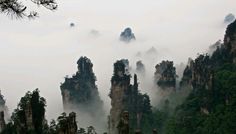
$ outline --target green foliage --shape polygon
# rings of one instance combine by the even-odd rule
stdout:
[[[151,132],[149,131],[153,129],[149,129],[152,128],[153,121],[152,114],[152,107],[150,103],[150,99],[148,95],[146,94],[142,94],[138,89],[137,75],[135,73],[134,78],[134,84],[132,85],[130,85],[129,90],[126,90],[125,95],[124,102],[126,102],[125,104],[125,108],[124,110],[129,112],[129,124],[131,133],[138,129],[141,129],[141,131],[146,132]]]
[[[34,90],[36,91],[33,91],[31,98],[32,115],[33,121],[35,127],[35,131],[37,134],[41,134],[43,130],[43,124],[45,113],[46,100],[42,97],[40,97],[38,89]]]
[[[158,79],[157,84],[159,86],[163,88],[168,87],[175,87],[176,83],[176,67],[175,69],[173,61],[170,61],[166,60],[168,61],[163,61],[159,64],[157,64],[155,68],[156,68],[155,76],[156,75],[158,74],[162,76]]]
[[[234,22],[229,25],[228,26],[226,32],[226,36],[229,37],[233,42],[235,40],[236,26],[236,19]],[[225,40],[226,40],[226,39],[225,38]]]
[[[2,134],[17,134],[16,127],[11,120],[5,127],[1,133]]]
[[[192,92],[183,104],[176,108],[176,112],[175,112],[174,116],[168,119],[168,123],[166,126],[166,134],[190,134],[188,133],[196,134],[235,134],[236,132],[236,73],[236,65],[227,63],[216,69],[215,68],[213,89],[209,90],[203,89],[199,89]],[[207,109],[209,113],[203,111],[203,108]]]
[[[39,90],[37,89],[32,92],[27,92],[24,97],[22,97],[18,105],[17,110],[16,108],[12,114],[11,119],[11,120],[6,126],[6,127],[2,133],[12,133],[12,134],[16,133],[20,133],[31,134],[31,133],[36,134],[42,134],[44,129],[45,114],[45,110],[46,102],[44,98],[39,96]],[[32,126],[32,128],[29,128],[29,126]]]
[[[88,128],[87,126],[87,132],[84,128],[80,128],[78,131],[78,134],[97,134],[97,132],[96,132],[94,127],[93,126],[89,126]]]
[[[65,82],[60,85],[63,100],[64,108],[65,110],[74,109],[78,109],[81,111],[88,113],[88,114],[97,116],[104,115],[103,108],[103,102],[100,97],[96,83],[96,77],[93,71],[93,65],[90,59],[86,57],[80,57],[78,61],[77,62],[77,67],[78,69],[76,73],[71,78],[65,77]],[[82,109],[80,108],[83,107]]]

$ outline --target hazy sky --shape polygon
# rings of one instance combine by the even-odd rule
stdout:
[[[60,93],[60,82],[63,82],[63,77],[67,75],[71,75],[76,72],[76,61],[80,56],[85,55],[90,58],[94,65],[94,71],[98,79],[97,83],[102,98],[105,102],[106,107],[110,106],[108,96],[113,67],[113,63],[120,58],[129,58],[132,65],[141,58],[148,67],[150,77],[154,71],[154,65],[163,59],[175,60],[175,63],[186,62],[189,57],[194,57],[199,53],[205,52],[210,45],[223,37],[226,26],[223,21],[225,16],[229,13],[236,14],[236,0],[134,0],[58,0],[59,8],[55,13],[42,8],[37,9],[41,16],[35,20],[12,20],[3,14],[0,15],[0,88],[7,102],[10,112],[14,109],[22,96],[29,90],[39,88],[42,94],[47,100],[47,116],[50,118],[56,118],[62,111],[62,101]],[[138,40],[130,44],[126,44],[119,42],[119,34],[125,27],[131,27],[137,39]],[[143,53],[154,45],[158,52],[157,57],[134,57],[137,52]],[[91,30],[97,30],[99,35],[90,34]],[[70,27],[71,22],[75,23],[75,27]]]

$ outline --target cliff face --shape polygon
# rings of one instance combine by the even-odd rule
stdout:
[[[116,134],[118,133],[117,127],[120,120],[120,115],[124,109],[125,107],[124,97],[125,95],[125,91],[128,91],[130,87],[130,75],[127,75],[125,72],[125,65],[123,61],[121,60],[119,61],[117,61],[114,65],[114,72],[113,76],[111,80],[111,89],[110,93],[111,103],[110,117],[109,124],[110,130],[109,130],[111,134],[113,133]]]
[[[213,52],[211,57],[208,55],[200,55],[194,60],[190,60],[188,65],[185,69],[182,79],[181,84],[179,85],[184,86],[188,85],[191,86],[194,91],[199,93],[204,92],[204,95],[201,96],[201,101],[200,110],[203,114],[207,114],[208,115],[210,111],[212,106],[210,106],[212,102],[209,98],[211,98],[213,93],[214,95],[215,93],[214,89],[215,91],[214,85],[216,86],[216,83],[214,83],[216,71],[218,71],[220,67],[224,64],[235,64],[236,62],[236,21],[232,22],[227,28],[224,39],[224,43],[222,44],[218,44],[216,50]],[[225,101],[228,102],[229,95],[225,95]]]
[[[124,111],[121,116],[121,118],[117,127],[118,131],[119,134],[129,134],[129,113],[126,111]]]
[[[207,55],[199,55],[201,56],[197,57],[193,63],[192,68],[192,85],[193,89],[197,89],[201,88],[210,89],[208,90],[212,89],[213,77],[213,72],[211,64],[210,57]]]
[[[224,38],[224,43],[217,47],[217,48],[214,52],[211,57],[212,63],[215,66],[219,66],[227,62],[228,63],[236,63],[236,21],[235,21],[229,25],[228,26],[226,30],[226,32]]]
[[[236,21],[232,22],[227,28],[224,39],[224,43],[222,45],[221,43],[217,43],[216,50],[213,52],[211,57],[208,55],[200,55],[194,60],[190,60],[188,66],[185,68],[183,76],[181,83],[182,87],[185,84],[191,85],[193,89],[197,89],[201,88],[208,89],[212,89],[214,75],[214,71],[215,69],[223,64],[228,63],[236,63]]]
[[[6,102],[3,95],[1,94],[1,90],[0,92],[0,111],[2,111],[7,112],[7,108],[5,104]]]
[[[46,125],[45,114],[45,99],[39,96],[39,92],[36,88],[36,90],[31,93],[32,92],[27,92],[25,96],[21,98],[20,102],[19,103],[17,109],[15,109],[11,117],[11,119],[9,123],[4,128],[2,133],[5,134],[11,133],[22,134],[34,133],[35,134],[40,134],[44,133],[45,128],[43,127]],[[2,114],[1,118],[3,116]]]
[[[6,125],[4,117],[4,111],[1,111],[0,114],[0,134],[2,132]]]
[[[144,95],[140,93],[139,94],[138,87],[137,77],[138,76],[134,75],[134,83],[132,86],[130,83],[130,75],[125,74],[125,66],[124,62],[122,60],[118,61],[114,64],[114,72],[113,76],[111,80],[111,89],[110,93],[111,103],[111,107],[109,119],[109,132],[112,134],[118,134],[118,129],[120,125],[119,125],[122,115],[123,112],[126,111],[129,113],[130,121],[129,119],[130,124],[129,124],[132,129],[131,131],[135,130],[136,129],[141,129],[142,123],[142,115],[146,114],[150,114],[151,112],[150,100],[148,95]]]
[[[175,89],[176,81],[176,76],[177,78],[176,72],[176,68],[174,66],[172,61],[162,61],[161,63],[156,65],[155,67],[156,69],[155,76],[155,80],[158,86],[159,86],[164,89],[167,88],[171,88]]]
[[[236,100],[234,96],[236,95],[236,82],[235,84],[236,76],[236,61],[235,63],[236,55],[236,20],[227,27],[223,44],[220,44],[217,48],[212,54],[212,56],[206,55],[199,55],[196,59],[191,61],[189,65],[185,69],[182,81],[182,86],[191,85],[193,89],[189,95],[181,105],[176,109],[175,114],[173,118],[174,120],[170,122],[171,126],[166,128],[168,128],[167,132],[172,133],[172,132],[176,133],[187,134],[192,133],[196,134],[203,133],[215,133],[219,134],[224,133],[231,134],[235,133],[235,115],[236,111],[235,108]]]
[[[34,127],[33,120],[33,116],[32,107],[30,101],[29,101],[27,102],[26,103],[24,112],[25,116],[25,127],[26,125],[27,129],[32,130],[36,129]]]
[[[212,89],[213,79],[213,75],[214,75],[212,66],[212,62],[209,55],[200,55],[193,61],[194,60],[189,61],[189,65],[185,68],[182,79],[180,83],[181,86],[185,86],[189,85],[194,89],[201,89],[199,88],[210,89],[208,90]]]
[[[82,57],[77,61],[78,66],[78,70],[75,75],[72,76],[72,78],[65,78],[65,82],[60,85],[63,101],[64,110],[68,111],[73,109],[88,113],[89,114],[93,116],[95,116],[99,113],[103,112],[103,103],[101,99],[100,98],[96,84],[95,85],[96,78],[94,74],[92,69],[93,65],[90,60],[86,57]]]
[[[229,53],[230,57],[234,64],[235,62],[236,64],[236,19],[234,22],[229,25],[228,25],[224,39],[224,44],[226,48],[226,49]]]
[[[129,60],[127,59],[123,59],[119,60],[122,61],[125,66],[125,72],[123,72],[127,75],[131,74],[130,73],[131,67],[129,63]]]
[[[77,130],[76,114],[72,112],[67,117],[65,112],[60,116],[59,116],[57,120],[58,122],[57,124],[53,119],[49,126],[45,118],[45,114],[46,100],[42,97],[40,97],[38,89],[37,89],[32,92],[27,92],[25,96],[21,98],[21,99],[17,107],[12,114],[11,119],[7,124],[5,124],[4,115],[4,111],[0,112],[0,122],[1,134],[77,134]]]
[[[60,115],[58,118],[58,127],[59,125],[57,132],[59,134],[77,134],[78,126],[77,128],[76,115],[74,112],[71,112],[67,117],[65,113],[63,113],[61,117]]]
[[[234,14],[230,13],[229,14],[225,16],[224,22],[228,24],[233,23],[231,22],[235,21],[235,17]]]
[[[185,69],[183,75],[182,79],[180,83],[180,88],[190,87],[196,94],[204,93],[203,94],[201,97],[199,97],[201,101],[199,104],[200,109],[201,113],[208,115],[211,108],[211,103],[212,103],[210,99],[214,93],[213,89],[214,83],[214,66],[215,62],[214,62],[209,55],[200,55],[194,60],[190,60],[189,63]]]
[[[136,62],[136,69],[137,73],[142,74],[140,75],[145,75],[145,66],[142,62],[141,60],[140,60]]]
[[[191,86],[192,82],[192,74],[193,76],[192,72],[194,71],[193,68],[194,61],[190,58],[189,57],[188,65],[185,67],[182,78],[180,82],[180,87],[182,87],[186,86],[193,87]]]
[[[8,109],[5,104],[6,102],[3,95],[1,94],[1,90],[0,93],[0,132],[3,130],[6,124],[5,123],[5,117],[8,113]]]

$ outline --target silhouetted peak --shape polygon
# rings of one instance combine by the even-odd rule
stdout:
[[[140,60],[136,62],[136,71],[139,73],[144,73],[145,71],[145,67],[141,60]]]
[[[134,32],[133,34],[131,28],[127,27],[129,28],[126,28],[120,35],[120,40],[128,43],[129,42],[132,40],[135,40]]]
[[[1,89],[0,92],[0,106],[5,106],[5,100],[3,95],[1,93]]]
[[[157,49],[156,48],[152,46],[151,48],[146,51],[146,54],[157,54]]]
[[[65,110],[76,109],[82,111],[84,111],[89,114],[94,115],[100,114],[102,111],[102,107],[103,103],[101,99],[100,98],[97,86],[95,82],[96,82],[96,77],[94,73],[93,72],[93,65],[90,59],[84,56],[85,57],[80,57],[78,61],[77,62],[78,66],[78,70],[76,74],[71,78],[66,78],[64,83],[61,84],[61,90],[63,101],[63,105]],[[97,105],[97,111],[92,111],[90,107],[95,106],[96,103]]]
[[[71,22],[70,25],[70,27],[75,27],[75,23]]]
[[[176,83],[176,76],[177,78],[176,72],[176,68],[174,66],[173,61],[170,61],[166,60],[168,61],[163,61],[159,64],[158,64],[154,67],[156,68],[155,77],[158,85],[162,87],[175,87]]]
[[[91,73],[92,71],[93,64],[92,64],[90,59],[85,56],[83,57],[81,57],[77,62],[78,73],[83,73],[81,74],[86,73]]]
[[[218,47],[222,45],[222,41],[220,40],[217,41],[208,48],[213,49],[214,49],[214,50]]]
[[[225,16],[224,22],[227,23],[232,23],[234,20],[235,22],[235,18],[234,14],[230,13],[229,14]]]
[[[115,63],[114,64],[114,76],[116,76],[123,77],[125,72],[125,65],[123,61],[121,60],[120,60]]]
[[[236,36],[235,38],[236,30],[236,19],[233,23],[229,24],[226,30],[225,38],[224,39],[224,43],[227,44],[234,40],[235,40]]]

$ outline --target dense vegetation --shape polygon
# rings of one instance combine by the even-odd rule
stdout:
[[[11,133],[13,134],[18,132],[19,133],[26,133],[24,134],[31,133],[39,134],[43,133],[44,129],[45,111],[46,102],[45,99],[42,97],[40,97],[38,88],[32,92],[27,92],[24,97],[22,97],[18,105],[17,110],[16,108],[12,114],[11,119],[11,120],[6,126],[5,130],[1,133],[7,134]]]
[[[77,62],[77,72],[70,78],[66,77],[64,83],[62,83],[60,87],[63,101],[63,106],[65,111],[74,111],[78,113],[78,111],[88,114],[94,118],[95,118],[100,121],[101,117],[102,116],[106,116],[104,115],[103,106],[103,102],[100,97],[96,83],[96,77],[93,71],[93,65],[90,59],[86,57],[80,57],[78,61]]]
[[[2,134],[95,134],[96,132],[94,127],[90,126],[86,129],[77,127],[76,115],[73,111],[67,115],[66,113],[62,113],[57,119],[57,121],[53,120],[48,124],[46,119],[45,118],[45,114],[46,100],[42,97],[40,97],[38,88],[32,92],[27,92],[24,97],[22,97],[17,107],[12,114],[11,119],[8,124],[7,123],[5,127],[1,133]]]
[[[224,43],[219,47],[216,50],[211,57],[207,55],[199,55],[193,63],[193,67],[192,71],[188,66],[185,73],[193,78],[191,82],[193,89],[189,95],[183,103],[176,108],[174,114],[165,120],[166,122],[165,126],[163,126],[164,131],[163,132],[167,134],[230,134],[236,134],[236,75],[235,52],[235,45],[236,25],[236,21],[229,25],[226,31]],[[184,77],[187,79],[191,77]]]
[[[176,108],[176,111],[173,117],[170,118],[166,129],[168,134],[190,134],[188,133],[197,134],[234,134],[236,131],[236,82],[236,68],[235,64],[224,64],[220,68],[215,70],[214,87],[212,90],[201,89],[191,92],[191,93],[183,104]],[[207,107],[208,111],[202,111],[203,107]]]
[[[147,94],[143,94],[138,90],[137,75],[134,75],[134,83],[127,92],[125,97],[124,100],[126,102],[125,105],[125,111],[126,109],[129,113],[130,125],[131,132],[134,132],[135,130],[140,128],[142,131],[149,132],[152,130],[153,125],[152,121],[153,121],[150,115],[152,115],[150,100],[149,96]],[[137,117],[140,116],[139,118]]]

